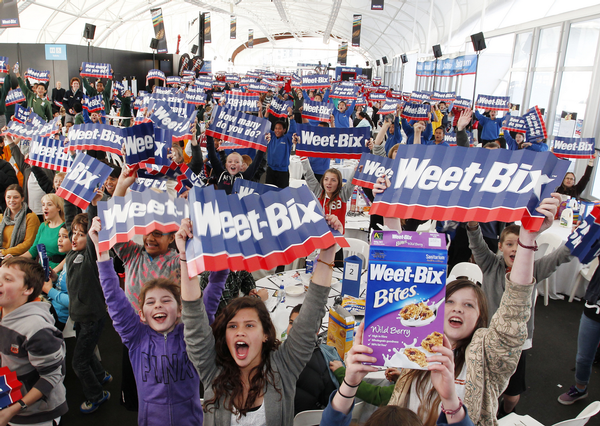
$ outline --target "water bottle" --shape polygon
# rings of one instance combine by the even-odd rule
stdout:
[[[358,194],[357,187],[355,187],[352,193],[350,211],[352,212],[356,212],[357,210],[357,198]]]
[[[280,306],[280,304],[285,303],[285,292],[284,285],[282,284],[280,284],[278,293],[277,298],[278,310]]]
[[[318,254],[316,250],[309,255],[306,259],[305,273],[308,274],[312,274],[317,260]]]
[[[16,62],[14,66],[13,67],[13,73],[15,73],[15,74],[19,72],[19,62]]]

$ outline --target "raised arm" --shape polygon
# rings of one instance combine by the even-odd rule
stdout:
[[[213,174],[217,179],[225,170],[221,162],[218,157],[214,144],[214,137],[206,135],[207,143],[207,149],[208,157],[211,163],[213,170]]]
[[[245,179],[249,180],[253,180],[257,171],[260,167],[265,154],[265,152],[260,150],[257,150],[255,157],[251,164],[246,171],[242,173]]]
[[[323,190],[320,184],[316,178],[310,164],[308,158],[304,158],[300,161],[303,167],[305,178],[307,185],[313,194],[318,198],[322,195]]]

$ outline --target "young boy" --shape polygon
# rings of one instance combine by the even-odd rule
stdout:
[[[57,425],[62,416],[68,411],[65,388],[63,384],[66,347],[61,333],[53,325],[54,321],[47,303],[35,301],[41,292],[44,279],[44,270],[38,262],[22,257],[14,257],[5,260],[0,268],[0,361],[1,365],[16,373],[18,380],[24,385],[21,389],[22,399],[0,411],[0,424],[11,422],[17,424],[49,424],[54,421]]]
[[[467,226],[467,232],[469,240],[469,246],[473,254],[476,263],[481,269],[483,273],[483,280],[482,287],[487,299],[490,319],[498,309],[505,289],[505,275],[512,267],[519,242],[518,238],[520,227],[516,225],[508,225],[501,234],[498,246],[498,253],[494,254],[489,248],[484,239],[479,224],[475,222],[469,222]],[[528,337],[523,347],[523,351],[516,370],[511,378],[508,386],[504,393],[504,405],[500,407],[500,413],[509,413],[513,411],[520,398],[520,394],[526,390],[525,377],[525,361],[527,354],[526,350],[531,349],[534,326],[535,303],[532,303],[531,317],[527,325],[528,329]],[[536,284],[552,275],[561,264],[568,262],[572,259],[569,249],[564,245],[534,262],[534,276]],[[536,292],[532,296],[532,301],[535,302]]]
[[[102,385],[111,381],[113,377],[107,373],[94,352],[100,338],[106,317],[106,310],[96,262],[96,251],[94,245],[87,236],[90,219],[87,212],[76,215],[71,225],[72,250],[66,256],[67,286],[69,297],[69,313],[74,323],[77,338],[72,361],[73,370],[82,384],[85,400],[80,407],[80,411],[85,414],[91,413],[97,410],[99,406],[110,398],[110,392],[102,390]],[[95,209],[89,209],[91,215]]]
[[[45,282],[42,290],[48,297],[56,313],[56,317],[55,326],[62,332],[64,329],[69,316],[69,298],[66,281],[66,268],[63,268],[58,275],[51,269],[49,280]],[[66,254],[70,252],[72,248],[66,225],[62,225],[59,231],[58,244],[58,252]]]

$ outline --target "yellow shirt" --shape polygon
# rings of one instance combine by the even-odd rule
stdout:
[[[40,223],[36,214],[32,212],[26,216],[26,232],[24,241],[16,246],[0,250],[1,255],[5,255],[10,254],[14,256],[17,256],[22,254],[29,250],[34,243]],[[2,247],[9,247],[14,226],[5,226],[2,238]],[[0,222],[4,216],[0,215]]]

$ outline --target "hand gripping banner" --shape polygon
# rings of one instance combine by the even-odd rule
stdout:
[[[560,158],[567,158],[588,159],[593,158],[595,150],[595,138],[577,138],[555,137],[553,144],[553,153]]]
[[[12,105],[26,101],[26,99],[20,87],[17,88],[9,91],[5,99],[5,105],[8,106]]]
[[[83,210],[87,208],[95,195],[94,191],[102,186],[112,171],[111,167],[96,159],[80,152],[75,159],[70,169],[66,175],[59,189],[57,190],[56,195],[70,202]]]
[[[600,206],[595,206],[590,213],[584,220],[569,236],[565,245],[570,251],[572,255],[577,257],[582,264],[587,264],[600,254]]]
[[[332,114],[335,107],[332,103],[319,102],[306,99],[303,104],[302,117],[311,120],[315,120],[325,122],[329,122]]]
[[[0,409],[3,409],[15,403],[22,398],[21,387],[22,389],[22,383],[18,380],[16,372],[11,371],[5,366],[0,368]],[[15,7],[16,9],[16,2]]]
[[[391,179],[394,173],[395,161],[389,158],[369,153],[366,153],[362,155],[353,179],[351,184],[366,188],[373,188],[378,178],[384,175]]]
[[[509,111],[509,107],[510,99],[508,96],[495,96],[485,95],[479,94],[476,103],[475,108],[490,110],[503,111]]]
[[[508,120],[503,123],[503,129],[519,133],[527,133],[527,123],[525,119],[521,117],[509,116]]]
[[[232,142],[250,148],[258,149],[266,152],[267,146],[265,136],[270,130],[271,126],[267,119],[261,118],[231,109],[220,106],[213,111],[213,119],[206,131],[206,135]]]
[[[337,128],[321,127],[302,124],[296,126],[300,141],[296,147],[296,155],[302,156],[328,158],[359,159],[362,154],[370,152],[366,145],[370,137],[370,131],[369,127],[350,128]]]
[[[252,93],[234,93],[230,91],[226,91],[224,95],[226,99],[226,104],[227,108],[229,108],[240,111],[249,112],[258,112],[258,107],[259,95]]]
[[[244,179],[239,178],[234,181],[232,192],[238,195],[240,199],[251,194],[262,195],[267,192],[272,191],[280,191],[281,189],[275,186],[263,184]]]
[[[527,128],[526,139],[529,142],[540,141],[547,138],[547,132],[544,119],[538,107],[534,106],[527,111],[522,117],[526,120],[527,124]]]
[[[156,230],[166,233],[178,231],[182,219],[189,216],[188,205],[187,201],[181,198],[173,199],[165,192],[145,191],[141,192],[129,191],[125,197],[116,196],[107,201],[98,202],[98,215],[102,222],[102,229],[99,234],[99,250],[104,251],[110,249],[117,243],[130,241],[134,235],[145,235]]]
[[[64,151],[63,141],[59,139],[36,137],[32,140],[29,153],[29,157],[26,161],[28,164],[61,172],[66,172],[70,169],[72,162],[70,155]]]
[[[82,70],[80,74],[83,77],[88,77],[103,78],[112,79],[112,75],[111,70],[112,68],[110,64],[106,63],[94,63],[82,62]]]
[[[268,108],[269,114],[276,117],[280,118],[288,116],[288,108],[293,107],[293,101],[281,101],[278,97],[274,96]]]
[[[400,145],[396,157],[391,187],[376,197],[370,213],[388,217],[445,220],[490,222],[496,220],[507,222],[520,220],[526,230],[537,231],[545,218],[535,211],[541,200],[549,196],[561,182],[569,166],[568,162],[559,159],[549,152],[517,151],[474,149],[454,147],[413,145]]]
[[[192,188],[188,197],[194,236],[187,244],[186,249],[187,263],[190,276],[194,276],[206,270],[221,270],[225,267],[234,270],[244,270],[251,272],[261,269],[270,269],[276,266],[288,264],[297,258],[306,256],[316,249],[330,247],[336,240],[325,219],[319,204],[310,190],[306,186],[298,188],[287,188],[280,191],[270,191],[260,196],[249,196],[241,198],[236,194],[229,195],[212,187]],[[344,245],[343,236],[339,242]]]
[[[41,71],[30,68],[25,72],[25,77],[30,80],[36,82],[40,82],[44,83],[49,81],[49,77],[50,73],[48,70]]]

